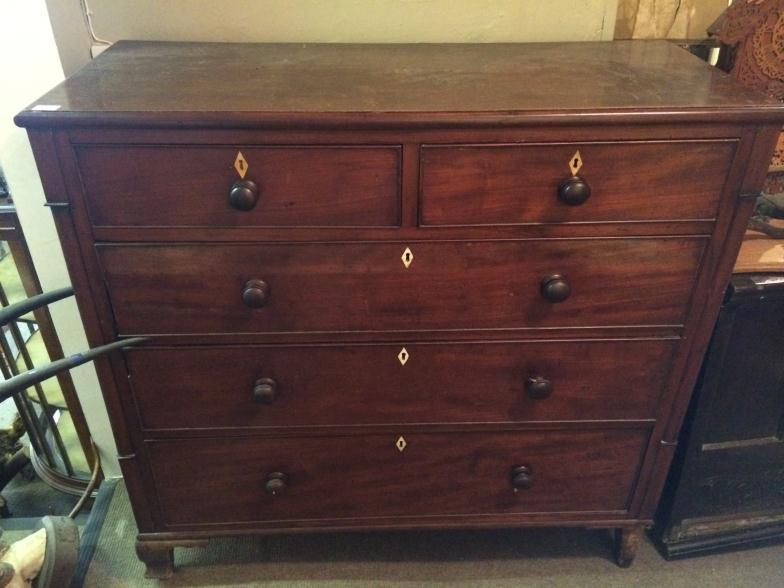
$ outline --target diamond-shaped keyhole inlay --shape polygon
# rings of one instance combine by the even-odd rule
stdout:
[[[400,350],[400,351],[397,357],[401,365],[405,365],[409,359],[410,358],[410,354],[408,352],[405,347]]]
[[[572,157],[569,162],[569,167],[573,176],[576,175],[581,168],[583,163],[579,150],[578,149]]]
[[[238,152],[234,162],[234,167],[237,172],[243,180],[248,170],[248,164],[242,153]]]
[[[402,254],[401,259],[403,263],[405,268],[408,268],[412,264],[414,256],[410,248],[407,247]]]
[[[395,445],[400,452],[403,452],[407,445],[407,443],[403,436],[400,436],[397,440],[395,444]]]

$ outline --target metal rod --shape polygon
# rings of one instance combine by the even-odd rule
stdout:
[[[39,381],[33,385],[41,407],[42,415],[54,440],[62,462],[69,476],[73,476],[74,472],[72,464],[58,427],[52,410]],[[7,324],[23,362],[28,370],[35,368],[26,346],[26,343],[19,330],[16,320],[12,320]],[[0,302],[4,308],[8,308],[8,300],[2,285],[0,283]],[[13,374],[19,374],[18,364],[15,359],[10,367]],[[22,394],[27,394],[27,390],[23,390]]]
[[[99,452],[92,438],[90,439],[94,460],[94,465],[91,477],[82,495],[68,516],[73,519],[77,516],[92,493],[98,482],[101,470],[101,460]]]
[[[73,467],[57,423],[54,419],[54,411],[50,405],[40,381],[33,386],[44,416],[48,425],[67,473],[70,477],[74,475]],[[34,369],[35,366],[23,340],[15,321],[9,325],[10,330],[27,369]]]
[[[0,396],[0,403],[12,395],[18,411],[22,419],[34,450],[37,455],[43,455],[50,467],[55,468],[55,461],[46,441],[41,435],[38,422],[35,416],[35,410],[24,400],[28,400],[25,394],[20,394],[15,391],[5,396]],[[11,369],[13,356],[7,342],[5,332],[0,335],[0,350],[5,361],[0,362],[0,368],[5,381],[10,381],[15,377]]]
[[[63,299],[73,295],[73,287],[66,287],[30,297],[22,301],[5,306],[0,312],[0,326],[3,326],[27,313],[49,304]]]
[[[8,380],[0,383],[0,400],[8,397],[18,391],[28,388],[36,382],[40,382],[56,375],[61,372],[91,361],[100,356],[112,351],[140,343],[148,339],[147,337],[132,337],[134,338],[123,339],[79,353],[70,356],[50,363],[45,366],[16,375]]]

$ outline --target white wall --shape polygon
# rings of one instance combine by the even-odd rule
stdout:
[[[15,114],[64,78],[44,0],[0,0],[0,164],[7,179],[42,286],[45,291],[66,286],[70,283],[64,263],[64,259],[50,211],[43,206],[44,196],[28,140],[24,131],[14,126],[12,119]],[[100,450],[106,477],[116,477],[120,472],[116,456],[116,448],[109,425],[107,414],[94,369],[90,364],[74,369],[71,373],[93,437]],[[72,298],[49,307],[65,353],[69,355],[85,349],[87,344],[79,313]]]

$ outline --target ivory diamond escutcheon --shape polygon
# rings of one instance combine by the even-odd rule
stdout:
[[[413,253],[410,248],[406,247],[406,248],[401,256],[401,259],[405,267],[408,268],[412,263],[414,258]]]
[[[395,444],[395,445],[400,452],[403,452],[407,444],[407,443],[403,436],[400,436],[397,440]]]
[[[410,356],[405,347],[403,348],[402,348],[397,356],[398,360],[400,361],[401,365],[405,365],[407,362]]]
[[[238,152],[234,162],[234,169],[239,173],[240,178],[244,179],[248,169],[248,164],[242,153]]]
[[[569,163],[569,167],[573,176],[576,176],[583,164],[580,152],[577,150],[570,160]]]

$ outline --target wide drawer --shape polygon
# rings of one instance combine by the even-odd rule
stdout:
[[[312,524],[337,520],[416,516],[572,512],[622,512],[626,511],[648,437],[648,430],[618,429],[577,431],[413,433],[318,437],[236,438],[201,440],[162,440],[146,443],[164,524],[172,527],[204,524],[266,522],[271,524],[307,520]],[[529,487],[515,491],[511,479],[514,468],[527,467]]]
[[[119,333],[201,333],[419,330],[682,324],[706,240],[705,237],[454,242],[142,245],[97,245]],[[542,281],[559,275],[571,286],[571,296],[563,302],[554,303],[542,296]],[[264,304],[259,309],[246,306],[250,304]]]
[[[98,226],[201,226],[208,227],[259,226],[397,226],[400,220],[400,148],[396,146],[362,147],[340,146],[237,147],[163,146],[78,146],[77,156],[91,222]],[[233,186],[240,181],[252,181],[256,186],[258,199],[250,210],[236,209],[229,196]],[[237,197],[249,197],[239,192]]]
[[[460,225],[592,222],[620,222],[712,219],[716,216],[722,188],[734,155],[736,144],[734,140],[710,141],[668,141],[613,143],[435,146],[423,146],[421,153],[421,188],[420,221],[421,225]],[[567,204],[558,197],[559,184],[573,176],[573,170],[588,184],[591,193],[587,201],[579,205]]]
[[[126,351],[126,362],[144,430],[195,428],[287,427],[449,422],[493,422],[608,419],[643,419],[655,417],[656,404],[668,374],[667,367],[677,342],[670,340],[627,340],[600,342],[569,341],[342,345],[219,347],[190,348],[140,348]]]

